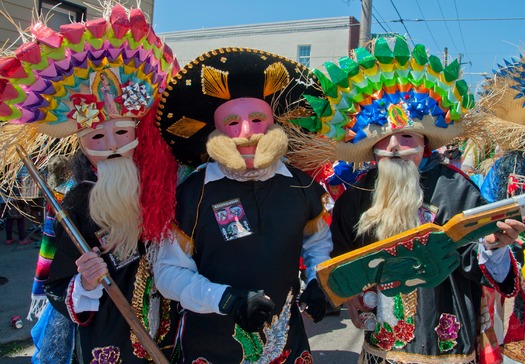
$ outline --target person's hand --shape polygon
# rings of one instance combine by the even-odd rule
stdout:
[[[513,243],[517,239],[519,234],[525,230],[525,224],[517,220],[513,219],[507,219],[503,221],[498,221],[496,225],[501,230],[493,234],[488,235],[484,237],[483,242],[486,248],[490,250],[504,247],[509,245]]]
[[[85,253],[78,259],[76,260],[77,270],[81,275],[81,279],[82,287],[87,291],[93,290],[99,285],[101,281],[108,273],[107,265],[105,261],[99,256],[97,247],[96,250]]]
[[[372,312],[373,310],[366,307],[362,304],[358,294],[344,303],[348,311],[351,320],[355,327],[360,329],[364,329],[364,323],[362,317],[364,317],[359,315],[363,312]]]
[[[306,312],[306,316],[310,317],[316,323],[320,321],[324,318],[326,311],[326,305],[327,307],[325,296],[323,292],[319,286],[317,279],[313,279],[313,280],[309,282],[307,286],[301,295],[299,299],[299,304],[301,312]]]
[[[248,332],[253,332],[261,330],[265,323],[271,319],[272,315],[272,311],[275,305],[273,301],[261,291],[254,291],[238,289],[228,287],[224,293],[219,304],[219,309],[221,313],[228,314],[232,316],[234,322],[240,326],[244,330]]]

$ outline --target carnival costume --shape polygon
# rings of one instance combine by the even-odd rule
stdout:
[[[381,140],[399,132],[415,133],[424,136],[426,147],[423,160],[419,165],[420,183],[423,193],[423,203],[419,209],[419,224],[430,222],[441,225],[463,210],[478,206],[484,202],[478,189],[461,171],[438,163],[430,158],[432,150],[444,145],[464,132],[463,114],[473,106],[473,96],[469,94],[466,82],[459,78],[459,63],[455,61],[444,67],[437,57],[427,55],[424,45],[416,45],[411,53],[405,40],[399,37],[393,40],[393,51],[386,39],[378,38],[373,45],[370,53],[365,47],[354,50],[354,58],[341,58],[338,65],[329,62],[324,65],[330,78],[322,76],[321,71],[313,71],[319,76],[328,100],[308,98],[318,117],[317,122],[300,124],[324,136],[316,140],[305,141],[305,145],[325,149],[319,151],[319,158],[340,159],[357,162],[374,160],[373,148]],[[517,293],[517,267],[508,250],[501,249],[499,259],[513,260],[512,270],[497,273],[497,281],[489,272],[496,270],[484,266],[490,264],[478,244],[474,243],[459,249],[460,264],[446,279],[432,288],[418,288],[409,293],[387,297],[378,289],[378,305],[375,311],[377,321],[375,327],[366,332],[360,363],[477,363],[476,356],[481,294],[481,284],[489,282],[504,295],[511,296]],[[356,225],[361,216],[371,205],[378,169],[372,169],[364,175],[338,199],[334,208],[331,228],[334,242],[334,256],[363,247],[375,242],[377,238],[370,231],[357,237]],[[301,151],[297,150],[296,158],[301,161]],[[387,269],[385,264],[384,274],[395,272]],[[408,274],[398,270],[396,275]]]
[[[501,150],[502,155],[494,163],[488,172],[481,186],[481,191],[484,197],[490,202],[499,201],[525,192],[525,108],[524,99],[525,83],[522,76],[525,69],[525,58],[521,56],[505,62],[496,69],[493,76],[485,81],[482,86],[483,93],[478,104],[479,117],[483,121],[477,125],[476,134],[485,137],[476,139],[477,142],[489,141],[493,145],[497,145]],[[511,312],[505,312],[504,321],[508,316],[508,321],[503,323],[503,333],[501,352],[510,358],[519,362],[525,362],[525,285],[524,280],[525,268],[522,268],[521,283],[521,289],[518,295],[506,302],[501,296],[495,295],[496,307],[503,305],[511,308]],[[511,247],[517,259],[523,267],[524,255],[523,245],[515,244]]]
[[[316,322],[324,316],[325,299],[314,278],[314,266],[327,259],[332,246],[328,227],[322,218],[327,215],[322,202],[326,192],[305,173],[282,162],[280,156],[286,152],[287,140],[282,151],[266,165],[237,169],[227,166],[228,161],[217,161],[209,143],[216,135],[213,113],[227,102],[250,99],[268,105],[272,102],[271,118],[284,124],[291,118],[311,115],[300,95],[317,83],[305,67],[291,60],[263,51],[239,48],[225,48],[207,52],[191,62],[172,79],[163,95],[159,107],[158,126],[180,162],[196,167],[209,159],[208,153],[214,159],[188,177],[177,189],[176,218],[182,232],[174,233],[173,241],[165,241],[154,269],[158,288],[167,297],[180,301],[184,309],[179,335],[184,363],[311,362],[311,355],[296,297],[299,293],[299,258],[303,255],[307,268],[308,292],[318,292],[319,310],[310,313]],[[256,295],[266,305],[269,318],[261,328],[240,318],[228,306],[229,299],[239,302],[231,293],[240,291]],[[259,142],[253,163],[258,164],[258,153],[263,143]],[[276,125],[271,125],[266,132],[275,130]],[[266,122],[266,116],[261,116],[259,122]],[[278,145],[267,147],[273,152]],[[312,93],[321,94],[314,89]]]
[[[179,69],[171,50],[156,35],[140,9],[127,10],[117,3],[112,7],[103,9],[104,17],[80,23],[62,25],[57,33],[40,22],[33,23],[29,37],[12,55],[0,58],[0,120],[10,122],[2,125],[2,150],[6,157],[3,162],[9,172],[17,165],[14,144],[20,143],[35,160],[37,167],[43,168],[54,153],[72,155],[78,148],[77,136],[95,130],[105,122],[113,119],[124,120],[134,128],[137,120],[141,120],[137,136],[146,135],[148,126],[153,126],[148,114],[154,114],[157,100],[171,74]],[[75,262],[80,257],[80,253],[60,224],[55,224],[57,248],[45,287],[46,295],[56,310],[78,324],[76,339],[76,356],[81,362],[130,363],[144,363],[149,361],[147,353],[113,302],[100,286],[92,291],[83,291]],[[151,335],[163,349],[173,343],[165,343],[171,324],[171,303],[159,295],[153,284],[150,270],[151,246],[138,242],[136,250],[127,260],[118,261],[112,252],[102,254],[112,277]],[[104,236],[91,218],[88,201],[90,192],[97,179],[96,168],[86,160],[80,175],[76,174],[76,185],[63,199],[64,208],[91,248],[101,247]],[[141,172],[145,173],[144,164],[137,163]]]

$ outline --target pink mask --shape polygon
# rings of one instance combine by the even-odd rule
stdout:
[[[82,150],[92,164],[96,166],[99,161],[107,159],[108,157],[118,155],[124,157],[132,157],[135,149],[138,143],[135,132],[136,121],[130,118],[120,118],[118,119],[111,119],[97,125],[97,129],[85,129],[79,132],[78,135]]]
[[[238,98],[226,102],[216,109],[214,115],[214,119],[216,128],[232,138],[243,138],[250,139],[251,136],[257,134],[263,134],[267,131],[268,127],[274,123],[273,112],[270,105],[265,100],[254,98]],[[248,168],[253,168],[253,161],[256,148],[256,144],[248,146],[238,146],[237,148],[245,160]]]

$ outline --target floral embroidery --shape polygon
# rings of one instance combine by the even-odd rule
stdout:
[[[303,351],[300,357],[295,360],[294,364],[312,364],[313,362],[313,358],[310,352],[306,350],[304,351]]]
[[[414,325],[403,320],[401,320],[393,328],[395,336],[397,340],[403,342],[403,346],[414,338],[415,327]]]
[[[371,336],[371,341],[385,351],[395,348],[403,348],[406,344],[414,339],[415,326],[414,323],[414,313],[409,308],[412,306],[409,304],[411,300],[415,300],[415,296],[412,294],[402,295],[404,294],[397,294],[394,299],[394,305],[393,312],[398,322],[392,327],[387,323],[377,324],[375,332]],[[409,309],[405,314],[407,308]]]
[[[397,324],[392,328],[388,323],[383,323],[382,326],[378,325],[376,332],[371,335],[372,342],[384,350],[389,350],[394,347],[401,348],[414,339],[415,327],[413,321],[413,317],[411,317],[406,320],[399,320]]]
[[[386,350],[390,350],[394,346],[395,342],[395,335],[390,326],[386,323],[384,323],[384,327],[380,327],[379,331],[371,335],[371,339],[374,344],[378,345],[381,349]]]
[[[192,361],[192,364],[209,364],[209,361],[207,359],[200,357],[197,359]]]
[[[108,346],[106,347],[96,348],[92,350],[92,354],[93,358],[90,363],[93,364],[111,364],[122,363],[120,356],[120,348],[113,346]]]
[[[147,352],[143,346],[140,342],[132,342],[133,352],[137,357],[142,358],[147,358],[149,354]]]
[[[441,352],[445,352],[450,350],[455,347],[457,343],[455,339],[457,339],[461,324],[457,320],[456,316],[448,313],[444,313],[440,315],[439,324],[435,329],[438,336],[438,344]]]

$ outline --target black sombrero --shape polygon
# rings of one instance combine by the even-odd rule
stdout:
[[[303,97],[303,93],[320,96],[322,92],[317,79],[306,67],[290,59],[263,51],[243,48],[221,48],[204,53],[188,64],[172,78],[161,97],[157,117],[157,124],[162,136],[170,146],[177,160],[181,163],[196,167],[207,160],[206,143],[208,136],[214,129],[214,112],[221,105],[230,100],[242,97],[252,97],[266,100],[272,107],[277,120],[285,120],[308,117],[313,114]]]

